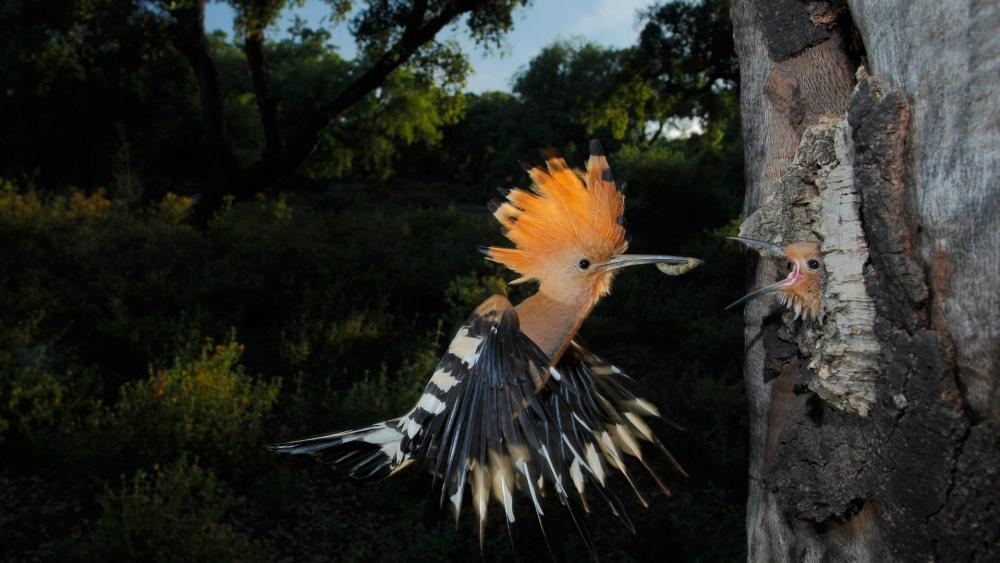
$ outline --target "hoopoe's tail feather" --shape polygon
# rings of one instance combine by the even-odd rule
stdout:
[[[404,435],[398,429],[400,419],[394,419],[359,429],[316,436],[268,446],[273,452],[289,454],[304,454],[313,456],[320,462],[355,479],[366,481],[379,480],[389,476],[409,464],[412,460],[403,450],[402,443]]]

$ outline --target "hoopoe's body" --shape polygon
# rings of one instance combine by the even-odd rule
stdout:
[[[501,294],[485,300],[458,331],[416,405],[403,416],[356,430],[323,435],[272,446],[278,452],[310,455],[357,479],[377,479],[393,474],[415,461],[424,461],[441,485],[441,502],[449,504],[458,518],[467,488],[478,520],[481,540],[491,495],[501,506],[508,525],[516,521],[513,506],[515,489],[526,494],[541,524],[543,488],[551,488],[574,516],[571,490],[586,512],[592,508],[586,491],[590,485],[614,513],[626,519],[619,499],[604,487],[609,473],[616,469],[632,484],[625,459],[632,456],[649,469],[639,442],[651,442],[673,460],[642,417],[659,416],[657,407],[625,390],[622,371],[582,348],[573,338],[600,298],[609,292],[616,272],[629,265],[666,264],[684,271],[701,263],[693,258],[629,255],[623,224],[624,199],[598,143],[593,140],[586,172],[572,171],[561,158],[548,158],[547,169],[531,168],[532,189],[505,192],[505,201],[490,206],[515,248],[490,247],[482,250],[488,259],[502,264],[521,275],[514,283],[537,280],[538,291],[515,307]],[[670,491],[652,474],[666,494]]]
[[[822,259],[820,245],[814,242],[798,242],[789,244],[783,247],[777,244],[741,237],[729,237],[759,251],[762,255],[786,258],[790,267],[790,273],[779,282],[756,289],[728,306],[727,309],[753,298],[769,293],[774,292],[779,303],[794,311],[796,319],[800,316],[807,320],[819,318],[821,313],[823,280]]]

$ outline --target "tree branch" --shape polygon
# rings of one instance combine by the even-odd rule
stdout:
[[[646,146],[650,146],[657,141],[660,137],[664,129],[665,124],[666,120],[658,120],[658,127],[655,133],[649,138],[645,142]]]
[[[403,64],[422,46],[433,39],[440,30],[456,18],[474,7],[474,2],[466,0],[454,3],[429,19],[425,20],[427,5],[425,0],[418,0],[414,5],[413,15],[396,43],[377,59],[373,65],[359,76],[334,99],[316,110],[307,119],[301,133],[294,139],[289,140],[284,150],[277,156],[265,156],[238,174],[228,186],[227,192],[240,197],[266,190],[290,175],[314,151],[325,129],[356,103],[383,84],[391,72]]]

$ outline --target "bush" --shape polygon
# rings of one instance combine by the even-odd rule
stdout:
[[[238,362],[243,347],[231,339],[224,344],[214,345],[209,341],[192,357],[178,357],[169,369],[155,371],[149,379],[124,385],[111,418],[112,433],[117,435],[116,442],[138,454],[130,457],[142,464],[175,458],[186,453],[196,454],[217,467],[224,467],[237,473],[253,470],[248,464],[261,454],[262,431],[276,401],[281,384],[279,378],[268,381],[247,376]]]
[[[251,559],[254,550],[250,541],[224,520],[233,505],[233,498],[228,488],[209,471],[183,458],[163,467],[154,464],[152,471],[139,470],[130,480],[123,479],[119,488],[106,488],[100,499],[101,515],[89,529],[79,534],[72,543],[64,546],[68,558],[82,561],[191,562],[215,562]]]
[[[377,421],[401,416],[416,404],[425,385],[433,372],[438,360],[437,354],[431,348],[420,353],[391,377],[384,365],[377,377],[371,377],[367,374],[360,380],[354,383],[341,398],[339,422],[346,427],[363,426]]]
[[[3,398],[0,408],[0,444],[8,433],[15,433],[42,450],[52,449],[53,442],[72,440],[74,435],[83,429],[96,428],[100,423],[102,415],[101,403],[88,392],[85,378],[76,378],[73,373],[63,374],[42,367],[27,366],[14,369],[4,374],[0,394]]]
[[[101,423],[103,412],[99,397],[100,383],[94,373],[80,373],[73,370],[58,370],[53,365],[55,352],[51,344],[34,341],[38,318],[29,318],[14,326],[0,326],[0,445],[12,439],[28,443],[38,453],[62,453],[65,448],[53,446],[71,439],[83,429],[96,428]]]

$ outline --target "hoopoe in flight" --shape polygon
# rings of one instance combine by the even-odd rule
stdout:
[[[823,265],[819,243],[812,242],[796,242],[783,247],[777,244],[743,237],[726,237],[742,243],[766,256],[786,258],[791,270],[785,278],[778,282],[754,290],[726,307],[727,310],[739,304],[764,294],[775,292],[779,303],[794,311],[796,320],[800,315],[806,320],[819,318],[822,302]]]
[[[515,521],[514,490],[522,491],[542,524],[543,507],[539,497],[550,487],[577,522],[574,501],[590,512],[589,486],[630,526],[619,499],[605,487],[610,473],[617,469],[632,486],[643,505],[648,505],[629,475],[626,458],[637,458],[667,495],[669,491],[650,469],[639,442],[650,442],[665,453],[678,471],[685,474],[642,417],[659,417],[658,408],[624,388],[627,378],[619,369],[584,349],[575,339],[577,331],[602,296],[609,294],[613,278],[624,267],[646,264],[670,266],[663,271],[677,275],[702,263],[697,259],[663,255],[629,255],[623,218],[624,194],[614,179],[599,142],[592,141],[586,171],[573,171],[562,158],[548,158],[546,168],[529,168],[533,188],[506,191],[504,201],[489,206],[514,248],[491,247],[482,249],[487,259],[501,264],[521,275],[513,284],[535,279],[539,290],[514,307],[503,295],[493,295],[475,309],[468,321],[459,329],[416,405],[402,416],[359,429],[321,435],[271,446],[275,452],[310,455],[359,481],[389,477],[415,461],[424,462],[441,485],[441,504],[449,503],[457,522],[467,487],[478,519],[480,544],[491,496],[498,502],[509,527]]]

